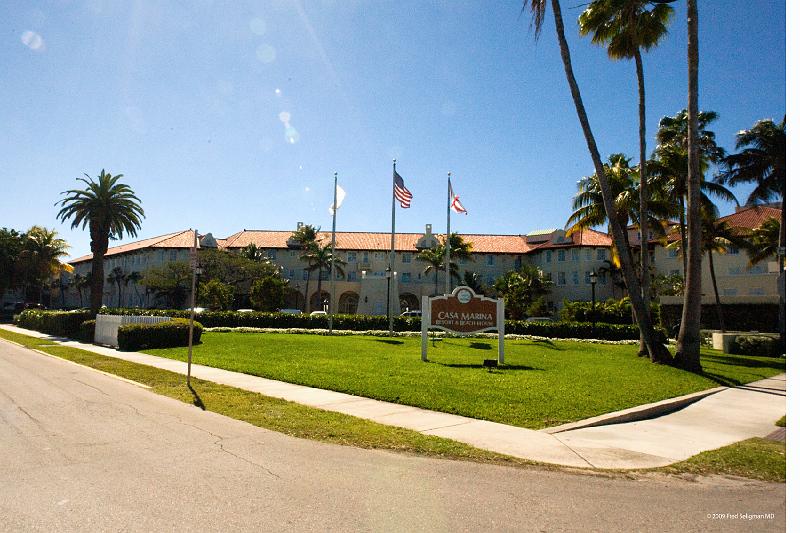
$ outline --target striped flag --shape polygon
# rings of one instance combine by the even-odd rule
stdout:
[[[451,184],[448,181],[450,200],[450,207],[454,212],[459,213],[467,214],[467,210],[464,207],[459,198],[459,196],[455,195]]]
[[[393,176],[394,182],[394,196],[396,200],[398,200],[402,208],[410,208],[413,196],[410,190],[409,190],[404,186],[404,182],[401,176],[395,171]]]

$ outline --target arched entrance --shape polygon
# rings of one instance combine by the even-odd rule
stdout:
[[[416,295],[409,293],[404,293],[400,295],[400,308],[401,312],[415,310],[419,310],[420,308],[419,301]]]
[[[324,290],[320,293],[322,297],[320,302],[319,293],[316,292],[312,294],[311,299],[311,311],[319,310],[323,310],[323,304],[330,301],[330,294]]]
[[[359,298],[358,294],[349,291],[342,294],[339,299],[338,309],[338,313],[349,314],[355,314],[358,308]]]

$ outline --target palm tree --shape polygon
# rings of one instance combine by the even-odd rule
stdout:
[[[783,342],[785,335],[785,282],[784,261],[786,241],[786,117],[778,125],[771,120],[759,120],[751,129],[742,131],[737,136],[736,149],[740,151],[725,158],[725,171],[717,178],[721,181],[733,185],[741,183],[755,183],[756,187],[748,197],[748,204],[767,202],[779,197],[781,201],[781,216],[778,246],[778,290],[780,297],[780,312],[779,329]]]
[[[559,0],[549,0],[552,7],[557,37],[566,76],[576,111],[596,173],[606,211],[608,215],[612,239],[620,252],[621,265],[631,297],[632,306],[636,310],[637,322],[642,333],[652,360],[656,362],[669,362],[671,357],[667,349],[661,344],[657,342],[652,321],[643,301],[639,282],[636,278],[632,255],[629,249],[623,247],[626,231],[617,219],[613,204],[613,197],[604,170],[602,161],[588,118],[572,67],[570,51],[566,38]],[[547,0],[524,0],[523,6],[530,8],[532,15],[531,26],[535,31],[535,37],[539,37],[544,22]]]
[[[134,291],[136,295],[139,306],[142,306],[142,301],[141,296],[138,289],[138,283],[143,279],[143,275],[137,271],[133,271],[125,276],[124,283],[126,287],[129,283],[133,284]]]
[[[108,275],[106,279],[108,283],[117,285],[118,293],[118,303],[117,308],[122,307],[121,303],[122,297],[122,285],[126,278],[124,272],[121,267],[115,267]]]
[[[319,229],[310,225],[302,224],[292,233],[288,242],[289,246],[300,248],[303,252],[308,253],[319,244],[317,242]],[[310,303],[308,294],[310,279],[310,262],[309,257],[309,266],[305,269],[307,273],[306,280],[306,284],[304,296],[304,311],[308,313]]]
[[[256,243],[251,243],[244,247],[240,252],[242,256],[250,260],[257,262],[261,262],[267,259],[263,252],[254,244]]]
[[[639,139],[639,213],[648,213],[647,203],[648,199],[646,153],[646,104],[643,65],[641,50],[648,50],[657,45],[667,32],[667,24],[673,13],[673,9],[665,4],[651,4],[649,0],[594,0],[579,17],[579,30],[582,35],[593,34],[592,42],[599,45],[607,44],[607,53],[612,60],[634,58],[638,85]],[[642,277],[641,282],[642,297],[645,309],[650,309],[650,297],[649,252],[647,254],[648,216],[642,216],[639,222],[639,230],[642,237],[642,252],[640,256]],[[643,337],[640,350],[645,350]]]
[[[759,262],[775,257],[779,257],[779,249],[782,224],[778,219],[773,218],[769,218],[751,232],[748,236],[748,245],[744,247],[749,257],[749,266],[753,266]]]
[[[463,278],[463,283],[474,291],[478,294],[485,294],[486,288],[483,284],[482,277],[480,274],[472,271],[465,271]]]
[[[59,260],[68,255],[69,246],[65,240],[58,237],[57,231],[38,226],[33,226],[27,231],[27,235],[21,255],[29,270],[33,281],[38,288],[39,298],[39,303],[43,302],[44,289],[49,283],[52,276],[56,275],[60,276],[62,272],[72,272],[72,267]]]
[[[83,290],[89,286],[91,278],[91,273],[87,273],[86,275],[81,275],[80,273],[76,273],[70,281],[70,285],[76,289],[78,293],[79,297],[79,304],[82,309],[83,307]]]
[[[664,117],[660,120],[657,135],[658,144],[654,152],[654,159],[648,164],[652,178],[651,182],[655,194],[661,198],[677,200],[677,213],[679,220],[682,249],[687,249],[686,206],[688,190],[688,112],[684,109],[672,117]],[[711,210],[716,208],[708,195],[739,205],[734,194],[718,183],[706,181],[703,177],[711,165],[721,162],[725,154],[723,149],[717,146],[715,133],[707,127],[719,117],[714,111],[699,112],[698,119],[699,128],[698,139],[700,150],[700,201],[702,209]],[[687,259],[684,254],[683,261],[684,277],[687,269]]]
[[[72,218],[71,228],[89,226],[92,256],[92,280],[90,290],[92,311],[97,312],[102,304],[103,288],[105,279],[104,270],[104,257],[108,247],[109,239],[121,239],[125,232],[131,237],[136,236],[144,217],[144,211],[132,190],[127,184],[119,182],[123,175],[112,176],[103,169],[96,182],[85,173],[86,178],[76,178],[86,185],[86,189],[75,189],[62,192],[67,196],[55,204],[62,206],[56,217],[62,222]]]
[[[416,260],[420,261],[426,264],[423,273],[427,275],[432,271],[434,272],[435,289],[433,294],[438,294],[438,287],[439,271],[443,272],[446,270],[445,257],[445,248],[443,244],[438,243],[434,246],[420,251],[417,255]],[[456,256],[451,251],[450,270],[450,275],[458,280],[459,276],[458,272],[459,268],[458,264],[453,260]]]
[[[310,276],[314,271],[318,271],[317,290],[317,298],[316,305],[322,310],[322,300],[321,296],[322,280],[323,271],[327,271],[333,263],[337,273],[344,275],[344,270],[341,265],[346,264],[340,257],[334,256],[331,243],[322,246],[316,244],[304,253],[300,258],[308,262],[307,270]],[[331,310],[334,310],[334,303],[331,301]]]

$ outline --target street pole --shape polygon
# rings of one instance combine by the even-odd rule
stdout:
[[[336,227],[337,200],[338,186],[338,172],[334,172],[334,198],[333,202],[331,250],[330,279],[330,286],[331,290],[330,299],[330,311],[328,314],[328,333],[332,335],[333,323],[333,313],[335,310],[336,301],[335,288],[336,277],[335,279]]]
[[[391,268],[387,267],[385,271],[387,280],[387,299],[386,297],[387,305],[387,319],[390,323],[390,336],[392,335],[392,331],[390,313],[390,294],[391,272]]]
[[[445,274],[446,278],[445,283],[445,294],[448,295],[451,293],[450,264],[450,201],[451,179],[451,172],[448,172],[447,203],[446,216],[447,214],[445,250]]]
[[[191,305],[189,331],[187,362],[187,386],[191,388],[191,372],[192,358],[193,336],[196,300],[196,279],[198,267],[197,242],[197,230],[193,230],[193,242],[190,254],[190,266],[192,273],[190,304]]]

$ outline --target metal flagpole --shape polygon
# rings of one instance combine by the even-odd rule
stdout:
[[[393,291],[391,290],[392,280],[391,278],[395,268],[395,206],[396,202],[395,197],[395,191],[396,159],[393,159],[392,190],[392,221],[391,244],[391,248],[389,260],[390,271],[386,275],[390,277],[387,282],[390,288],[387,292],[387,313],[389,317],[389,328],[390,336],[393,336],[393,309],[391,304]]]
[[[446,230],[445,253],[445,275],[446,279],[445,286],[445,294],[451,294],[450,261],[450,202],[451,180],[451,172],[448,172],[447,203],[447,225]]]
[[[190,300],[191,304],[187,361],[187,386],[191,387],[191,374],[192,356],[193,334],[195,316],[196,294],[196,289],[195,289],[198,266],[197,245],[197,230],[193,230],[193,243],[190,252],[190,265],[192,272],[192,280]]]
[[[333,317],[335,297],[335,267],[336,233],[337,196],[338,190],[338,173],[334,172],[334,189],[333,212],[331,251],[330,278],[331,280],[331,291],[328,312],[328,326],[329,334],[332,333],[333,323]]]

